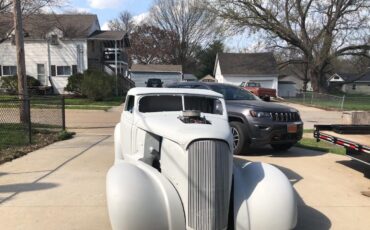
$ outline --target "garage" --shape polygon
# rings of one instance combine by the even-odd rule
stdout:
[[[291,81],[279,81],[278,84],[278,96],[283,97],[296,97],[297,91],[296,87],[296,83],[295,83]]]

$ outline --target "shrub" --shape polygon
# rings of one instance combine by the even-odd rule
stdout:
[[[9,93],[15,94],[18,93],[18,78],[15,74],[15,76],[6,76],[1,78],[1,82],[0,84],[2,88],[3,88]],[[27,83],[28,87],[32,87],[39,86],[41,85],[39,81],[31,76],[28,76],[27,74]]]
[[[84,95],[93,100],[98,101],[113,96],[114,77],[103,72],[97,71],[87,71],[84,73],[84,77],[81,84],[81,89],[82,95]]]
[[[68,78],[68,83],[66,87],[65,88],[66,91],[71,92],[78,95],[82,95],[82,82],[84,78],[84,74],[80,73],[78,73],[73,75]]]

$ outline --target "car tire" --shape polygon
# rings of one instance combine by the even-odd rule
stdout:
[[[233,147],[234,151],[233,152],[234,155],[241,155],[247,151],[249,146],[249,137],[247,133],[244,128],[244,124],[240,122],[238,122],[232,121],[231,123],[230,121],[230,126],[233,137]]]
[[[282,151],[290,149],[295,143],[285,143],[281,144],[271,144],[271,146],[274,150],[278,151]]]
[[[266,97],[264,97],[263,100],[267,102],[271,101],[270,100],[270,97],[268,96]]]

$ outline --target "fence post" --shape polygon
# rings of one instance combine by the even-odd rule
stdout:
[[[311,106],[313,103],[314,92],[312,92],[311,96],[312,94],[311,99]]]
[[[63,95],[61,99],[62,105],[62,130],[65,131],[65,99]]]
[[[32,100],[28,97],[27,97],[23,100],[26,100],[27,106],[27,111],[28,109],[27,113],[28,117],[27,116],[28,124],[28,128],[29,140],[29,144],[32,144],[32,128],[31,113],[31,108],[30,104],[31,106],[30,100]]]
[[[343,95],[341,106],[341,110],[343,110],[344,107],[345,95]]]

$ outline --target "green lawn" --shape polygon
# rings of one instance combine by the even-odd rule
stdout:
[[[305,98],[291,98],[287,99],[288,102],[303,104],[311,106],[318,107],[326,109],[341,109],[343,99],[343,95],[323,95],[311,98],[312,94],[306,93]],[[347,95],[344,99],[343,106],[343,110],[361,110],[370,111],[370,95]]]
[[[317,140],[313,138],[303,138],[294,146],[312,150],[330,153],[332,153],[344,155],[346,151],[344,147],[337,146],[333,144],[326,142],[322,140],[319,142],[315,141]]]
[[[122,104],[124,99],[123,97],[115,97],[100,101],[95,101],[85,98],[66,98],[65,101],[65,105],[78,105],[83,106],[81,105],[88,106],[118,106]]]
[[[27,129],[28,128],[21,124],[0,124],[0,150],[7,147],[12,146],[21,146],[27,144],[28,144],[29,140]]]

